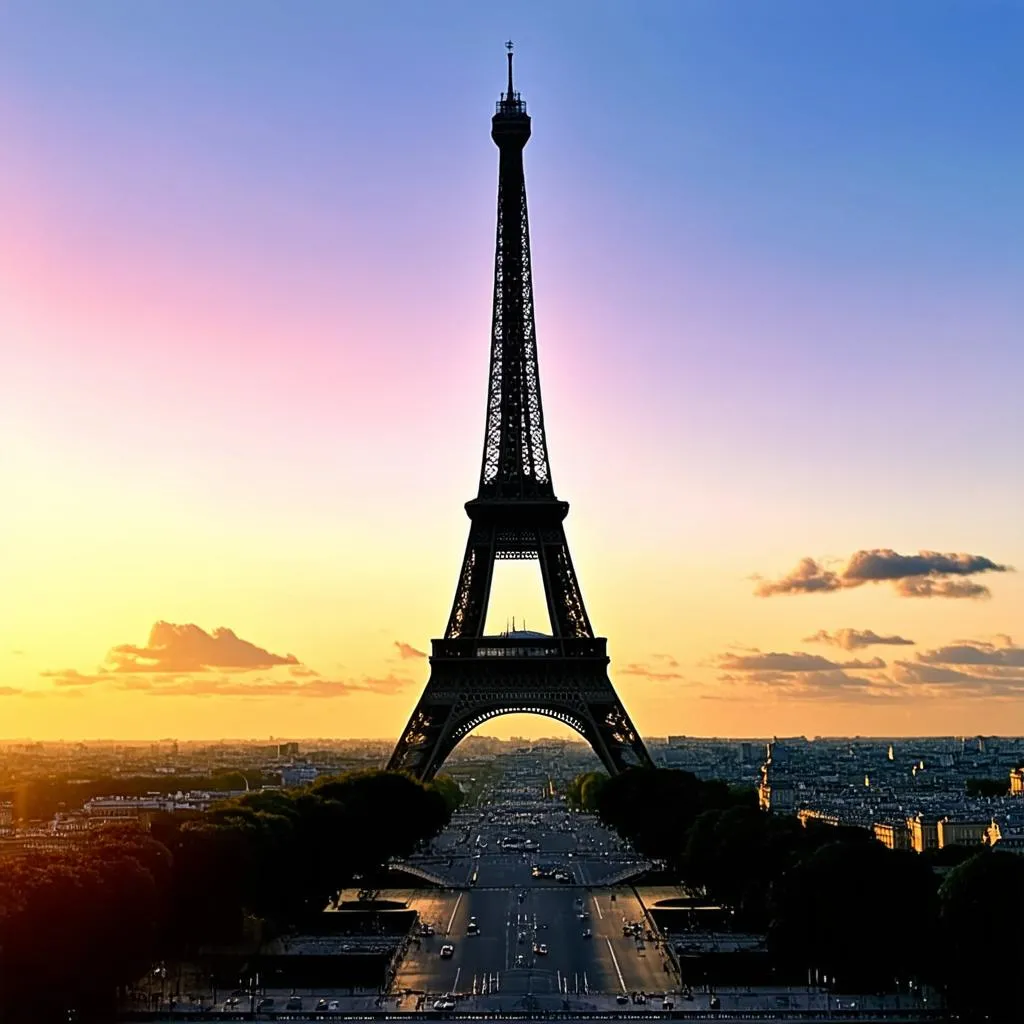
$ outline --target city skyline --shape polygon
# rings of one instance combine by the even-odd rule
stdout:
[[[1024,213],[1015,199],[1024,145],[1009,129],[1024,86],[1011,41],[1024,12],[993,4],[978,16],[961,3],[900,3],[876,12],[839,4],[829,16],[802,2],[772,7],[651,4],[643,20],[613,6],[524,4],[509,18],[451,2],[426,12],[402,2],[367,10],[308,2],[297,19],[271,3],[225,4],[182,21],[169,3],[141,11],[113,2],[82,7],[12,4],[0,17],[0,115],[11,157],[0,171],[0,213],[15,244],[0,254],[1,405],[12,493],[4,509],[5,587],[0,675],[0,737],[312,735],[397,736],[426,679],[429,641],[443,632],[479,466],[487,367],[497,154],[487,131],[504,76],[501,41],[517,40],[517,83],[535,121],[526,157],[536,289],[538,345],[555,492],[573,505],[567,529],[596,633],[608,637],[612,679],[641,733],[653,735],[939,735],[1024,732],[1024,609],[1020,401],[1024,304],[1016,289]],[[489,628],[541,623],[544,607],[535,562],[497,574]],[[515,717],[488,724],[492,734],[551,735],[550,721]]]

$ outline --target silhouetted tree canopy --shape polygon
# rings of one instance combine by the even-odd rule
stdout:
[[[988,778],[968,778],[965,783],[966,794],[969,798],[1005,796],[1009,791],[1009,778],[996,779]]]
[[[949,872],[938,891],[939,914],[943,952],[942,963],[950,1006],[960,1011],[993,1014],[993,1019],[1010,1020],[1019,1017],[1019,993],[1017,984],[1024,961],[1024,859],[1018,855],[985,849]]]
[[[237,941],[246,915],[261,919],[268,930],[279,931],[321,910],[355,874],[375,872],[392,857],[405,855],[446,826],[461,794],[453,780],[443,778],[427,786],[398,773],[367,771],[321,779],[311,789],[252,792],[214,806],[206,813],[156,816],[149,834],[133,829],[109,828],[65,852],[33,853],[3,862],[0,880],[0,1019],[10,1022],[60,1020],[73,1007],[84,1017],[108,1018],[117,988],[139,979],[157,958],[177,956],[203,945]]]

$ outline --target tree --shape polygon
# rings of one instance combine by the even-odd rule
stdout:
[[[949,872],[938,891],[939,914],[943,954],[940,962],[951,1008],[966,1012],[989,1013],[995,1019],[1012,1020],[1018,1008],[1019,994],[1011,979],[1018,978],[1024,957],[1024,857],[986,849]]]
[[[841,985],[888,986],[898,977],[920,976],[930,963],[930,940],[934,929],[927,926],[936,916],[934,878],[928,864],[913,852],[889,850],[878,842],[834,842],[814,850],[779,880],[773,890],[775,917],[769,932],[770,947],[785,960],[802,969],[818,969]],[[915,921],[912,933],[900,925],[900,921]]]

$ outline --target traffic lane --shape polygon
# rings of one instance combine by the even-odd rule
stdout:
[[[516,902],[513,890],[506,889],[472,889],[467,891],[456,919],[456,926],[450,938],[456,949],[454,960],[462,969],[459,991],[471,991],[475,977],[479,986],[483,979],[494,979],[508,966],[510,958],[509,920]],[[471,919],[475,919],[478,933],[470,935],[468,926]]]
[[[659,944],[646,938],[646,921],[642,905],[631,888],[622,887],[611,890],[596,890],[592,898],[611,959],[622,977],[622,983],[627,991],[664,992],[676,986],[677,980],[669,961]],[[624,923],[644,922],[645,934],[641,940],[623,934]]]
[[[422,923],[429,924],[436,930],[433,936],[416,936],[410,944],[391,987],[396,992],[408,990],[440,992],[448,990],[448,982],[455,980],[454,956],[450,959],[441,957],[441,950],[447,944],[452,944],[458,954],[458,946],[452,937],[459,927],[459,917],[465,897],[465,892],[453,893],[423,896],[422,906],[417,905]],[[469,919],[463,913],[463,921]],[[419,900],[410,905],[420,904]]]
[[[597,951],[592,938],[583,938],[583,932],[592,926],[589,917],[580,917],[589,914],[585,891],[575,886],[560,885],[557,889],[536,889],[533,895],[537,905],[538,935],[541,941],[547,943],[549,951],[546,958],[550,967],[554,968],[557,988],[559,981],[562,993],[572,995],[599,990],[601,974]]]

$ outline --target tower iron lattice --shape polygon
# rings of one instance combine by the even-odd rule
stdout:
[[[589,743],[610,774],[634,765],[651,766],[650,758],[608,676],[606,638],[594,636],[562,526],[570,505],[556,498],[552,484],[539,379],[523,151],[532,131],[524,100],[513,86],[511,44],[507,44],[508,83],[496,106],[490,133],[500,153],[490,361],[483,456],[477,497],[464,506],[472,524],[444,637],[432,641],[429,679],[389,762],[389,770],[405,770],[424,780],[431,779],[455,746],[479,724],[503,714],[521,712],[548,716],[570,726]],[[483,635],[495,563],[499,559],[538,559],[552,635],[510,632],[497,636]]]

